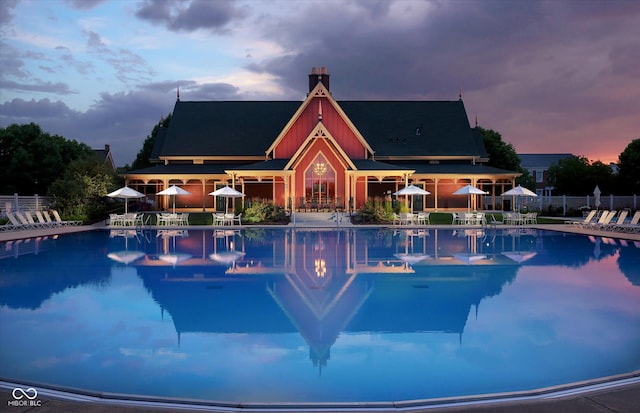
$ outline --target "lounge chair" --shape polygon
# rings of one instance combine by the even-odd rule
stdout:
[[[36,228],[35,224],[30,224],[25,215],[23,215],[20,211],[16,211],[14,214],[17,218],[24,229],[36,229]]]
[[[49,223],[51,227],[56,227],[60,225],[55,221],[51,220],[51,218],[48,212],[46,211],[41,211],[42,215],[47,223]]]
[[[9,221],[6,225],[3,226],[3,230],[13,231],[14,230],[28,229],[28,227],[21,223],[12,212],[7,212],[6,214]]]
[[[35,228],[43,228],[47,227],[47,223],[36,222],[33,218],[33,212],[29,211],[28,211],[24,213],[24,215],[29,223],[31,225]]]
[[[39,224],[44,228],[50,228],[55,226],[53,222],[49,221],[46,221],[41,211],[36,211],[35,213]]]
[[[60,216],[57,210],[52,210],[52,213],[54,217],[56,222],[61,226],[66,226],[81,225],[83,221],[63,221]]]
[[[614,226],[612,229],[616,231],[626,232],[633,233],[640,233],[640,224],[639,226],[640,218],[640,209],[634,213],[629,223],[624,222]]]
[[[628,213],[627,209],[622,211],[620,211],[620,213],[615,221],[616,222],[611,222],[608,224],[602,226],[601,229],[610,230],[615,230],[616,227],[623,224],[626,220]]]
[[[596,216],[597,210],[591,210],[587,216],[581,221],[565,221],[565,224],[569,224],[575,226],[582,226],[591,223],[595,216]]]
[[[610,223],[617,213],[617,211],[613,210],[615,211],[609,211],[611,212],[604,211],[596,223],[592,223],[584,225],[583,227],[591,229],[601,229],[606,226]]]

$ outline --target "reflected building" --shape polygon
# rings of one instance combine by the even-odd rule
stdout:
[[[482,299],[500,293],[502,287],[516,277],[519,263],[491,249],[482,230],[461,235],[442,230],[407,231],[332,229],[313,231],[252,229],[243,232],[227,231],[221,233],[194,230],[188,239],[177,239],[176,250],[191,257],[173,267],[160,262],[152,254],[134,263],[146,287],[162,309],[171,315],[179,338],[185,333],[299,333],[308,344],[312,362],[321,368],[328,363],[331,348],[341,333],[372,332],[396,333],[417,332],[435,332],[459,335],[460,341],[470,312],[475,308],[475,318]]]

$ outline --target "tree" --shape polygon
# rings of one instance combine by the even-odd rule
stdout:
[[[64,174],[51,184],[48,195],[54,198],[53,205],[65,219],[80,220],[87,222],[94,222],[105,218],[108,210],[106,194],[113,190],[118,179],[110,167],[96,157],[89,157],[76,160],[69,164]]]
[[[619,156],[619,164],[618,185],[619,191],[629,194],[636,194],[640,193],[640,139],[635,139],[627,146]]]
[[[517,154],[512,144],[504,142],[500,133],[492,130],[487,130],[480,127],[476,127],[482,136],[485,147],[489,156],[489,161],[487,165],[502,169],[518,172],[523,175],[516,179],[516,183],[535,191],[535,182],[529,171],[522,168],[520,158]]]
[[[548,171],[549,181],[554,187],[554,193],[566,195],[587,195],[592,193],[597,184],[603,193],[612,193],[614,181],[612,172],[609,166],[599,161],[590,162],[586,157],[573,156],[562,159],[556,164],[551,166]]]
[[[42,131],[38,125],[31,123],[22,125],[13,124],[5,128],[0,128],[0,189],[0,193],[8,194],[17,193],[24,195],[45,194],[51,183],[64,174],[67,165],[77,159],[95,156],[92,150],[88,145],[69,140],[57,135],[50,135]]]
[[[143,146],[138,153],[136,158],[130,167],[126,166],[124,170],[135,170],[144,168],[152,166],[150,159],[157,136],[161,128],[166,128],[169,126],[171,119],[171,113],[159,123],[155,125],[150,135],[149,134],[143,143]]]

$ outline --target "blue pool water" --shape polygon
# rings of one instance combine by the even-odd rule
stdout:
[[[528,390],[640,370],[640,243],[532,230],[334,230],[250,229],[239,231],[102,231],[0,244],[0,375],[3,379],[118,393],[237,402],[354,402],[411,400]]]

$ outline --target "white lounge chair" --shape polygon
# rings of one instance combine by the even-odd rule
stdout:
[[[584,225],[584,227],[591,229],[600,229],[608,225],[618,212],[614,210],[615,211],[609,211],[611,212],[604,211],[596,223],[593,223]]]
[[[83,221],[63,221],[60,216],[57,210],[52,210],[52,213],[55,219],[55,220],[59,225],[64,226],[81,225]]]
[[[615,226],[613,230],[624,232],[635,233],[640,233],[640,209],[634,213],[629,223],[624,222]]]
[[[602,229],[609,230],[615,230],[616,227],[623,224],[626,220],[628,213],[627,209],[619,212],[618,218],[614,221],[616,222],[611,222],[608,224],[602,226]]]
[[[49,222],[45,219],[41,211],[36,211],[35,213],[39,224],[44,228],[49,228],[54,227],[54,226],[53,222],[49,221]]]
[[[565,221],[565,224],[569,224],[575,226],[582,226],[591,223],[595,216],[596,216],[597,210],[591,210],[585,218],[581,221]]]
[[[35,224],[31,224],[27,219],[25,215],[24,215],[19,211],[15,211],[14,215],[17,218],[24,229],[36,229],[36,228]]]

